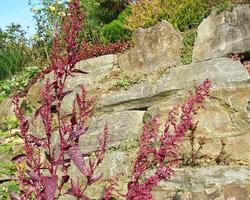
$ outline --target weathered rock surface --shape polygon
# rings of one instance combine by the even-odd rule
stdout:
[[[66,87],[69,88],[73,89],[77,86],[81,85],[81,84],[90,89],[108,74],[117,64],[117,56],[113,54],[109,54],[111,55],[106,55],[94,58],[81,61],[80,62],[76,64],[76,68],[86,72],[88,72],[88,74],[79,74],[74,77],[69,77],[66,83]]]
[[[243,65],[238,61],[234,61],[228,58],[219,58],[213,60],[190,64],[191,65],[180,66],[171,69],[167,71],[153,84],[151,80],[147,80],[139,84],[133,86],[127,90],[113,92],[110,94],[104,95],[101,104],[104,110],[115,110],[134,109],[139,108],[148,107],[152,106],[155,102],[162,101],[162,98],[166,98],[166,96],[170,96],[174,94],[179,90],[188,89],[188,90],[192,89],[194,85],[202,82],[207,78],[212,81],[213,88],[225,87],[229,87],[233,85],[241,82],[245,82],[249,80],[249,75],[247,71]]]
[[[6,99],[0,102],[0,130],[2,129],[6,129],[7,127],[6,128],[5,118],[7,117],[14,116],[14,107],[10,98],[9,98],[7,99]]]
[[[201,110],[195,119],[200,121],[196,132],[196,136],[204,136],[207,138],[204,147],[201,152],[210,155],[214,157],[218,155],[221,149],[220,139],[226,139],[227,144],[225,149],[227,153],[231,154],[231,158],[235,160],[249,160],[250,150],[249,151],[250,140],[249,142],[250,120],[249,104],[250,96],[250,84],[243,84],[241,85],[233,86],[226,88],[217,88],[211,92],[211,98],[206,101],[207,109]],[[152,115],[162,113],[162,122],[163,124],[167,114],[173,106],[184,101],[185,97],[185,93],[178,92],[174,97],[163,99],[159,104],[155,104],[146,111]],[[191,147],[189,142],[185,141],[183,148],[183,152],[189,152]]]
[[[108,143],[108,147],[118,146],[118,145],[126,140],[130,140],[137,139],[141,132],[142,132],[144,111],[125,111],[123,112],[115,112],[111,114],[106,114],[99,117],[95,117],[91,119],[88,130],[86,135],[82,136],[80,140],[80,145],[84,152],[86,153],[97,150],[99,144],[98,137],[102,133],[106,123],[108,126],[109,134]]]
[[[179,63],[180,59],[180,51],[182,40],[181,34],[169,23],[166,21],[162,21],[155,26],[147,29],[138,28],[135,32],[135,43],[136,41],[135,47],[119,55],[118,56],[118,62],[119,66],[123,69],[142,70],[150,70],[158,68],[162,66],[175,65]]]
[[[191,168],[185,168],[175,169],[175,175],[169,180],[160,182],[158,186],[154,188],[152,192],[155,200],[225,200],[248,200],[250,193],[250,167],[234,166],[227,167],[223,166],[209,166],[211,167]],[[118,153],[110,157],[109,164],[111,167],[113,163],[114,168],[110,167],[110,174],[115,175],[119,171],[116,167],[126,168],[128,165],[128,163],[124,164],[124,153]],[[100,184],[90,188],[89,192],[89,196],[94,199],[98,199],[102,193],[104,188],[104,184]],[[118,183],[120,188],[119,193],[125,194],[127,190],[127,184],[129,180],[129,174],[125,174]]]
[[[154,189],[154,196],[155,200],[170,200],[174,199],[183,200],[201,200],[205,199],[212,200],[248,200],[250,193],[250,167],[222,167],[216,166],[214,167],[208,167],[193,169],[188,168],[186,169],[180,169],[176,170],[175,176],[168,181],[160,183],[158,187]]]
[[[194,46],[193,55],[193,61],[195,62],[224,56],[231,53],[237,53],[246,52],[250,51],[250,5],[235,6],[232,10],[227,10],[219,14],[214,12],[202,22],[198,28],[198,35]]]

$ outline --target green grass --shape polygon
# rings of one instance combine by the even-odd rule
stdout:
[[[23,49],[16,47],[9,47],[0,50],[0,80],[3,80],[11,76],[22,69],[22,68],[25,64],[26,60],[25,57],[25,53]]]

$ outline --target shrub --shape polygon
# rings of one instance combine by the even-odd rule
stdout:
[[[130,8],[127,8],[118,15],[117,19],[116,19],[109,23],[103,26],[101,30],[102,36],[103,36],[102,41],[106,43],[109,42],[115,42],[123,40],[129,40],[131,37],[131,33],[127,28],[125,25],[125,21],[126,17],[130,14],[131,11]]]
[[[171,23],[177,28],[182,31],[185,31],[192,28],[196,28],[201,22],[210,12],[213,7],[217,7],[219,11],[221,11],[231,6],[236,3],[249,3],[249,0],[238,1],[236,0],[221,0],[223,1],[215,0],[179,0],[181,1],[173,0],[155,0],[151,1],[147,0],[141,0],[135,4],[131,4],[132,13],[127,19],[126,25],[131,29],[129,30],[133,30],[139,27],[145,28],[154,25],[158,22],[162,20],[167,20]]]
[[[181,60],[182,64],[187,65],[185,64],[190,64],[192,61],[193,46],[194,46],[196,35],[196,31],[197,30],[194,29],[190,30],[183,32],[183,42],[181,50]]]
[[[33,77],[42,69],[36,66],[28,66],[17,74],[6,79],[2,81],[0,81],[0,100],[5,98],[18,91],[20,91],[24,89],[28,84]]]

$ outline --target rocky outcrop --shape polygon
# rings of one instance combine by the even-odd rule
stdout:
[[[182,39],[181,35],[171,24],[165,21],[159,23],[155,26],[151,28],[145,29],[140,28],[135,31],[135,47],[119,55],[118,56],[118,63],[121,68],[127,70],[151,70],[156,69],[163,66],[176,65],[180,62],[180,50],[182,43]]]
[[[202,22],[198,28],[196,41],[194,46],[193,55],[193,61],[196,62],[209,59],[221,57],[231,53],[237,53],[246,52],[250,51],[250,45],[249,47],[250,39],[250,5],[235,6],[232,10],[226,10],[220,13],[214,12]]]
[[[227,146],[226,150],[234,160],[249,160],[250,151],[248,147],[250,145],[249,141],[250,137],[249,133],[250,127],[250,114],[249,109],[250,93],[249,74],[243,65],[238,61],[234,61],[228,58],[219,58],[208,61],[205,61],[175,68],[170,69],[164,73],[154,82],[149,79],[139,84],[133,86],[127,90],[113,92],[104,96],[101,102],[102,104],[101,108],[105,111],[119,111],[132,109],[137,110],[145,110],[149,116],[161,114],[163,123],[169,110],[174,106],[184,101],[187,91],[192,89],[194,85],[199,83],[208,78],[212,83],[212,89],[211,98],[207,103],[207,109],[200,112],[196,119],[200,121],[197,131],[197,135],[206,137],[207,141],[202,152],[210,155],[214,157],[219,154],[221,147],[220,140],[227,138]],[[191,149],[187,141],[183,146],[183,152],[187,152]]]
[[[153,105],[157,101],[163,97],[170,96],[177,93],[177,91],[185,89],[191,89],[196,84],[200,83],[206,79],[210,79],[214,88],[218,88],[229,87],[232,85],[242,82],[246,82],[250,79],[247,71],[245,67],[238,61],[234,61],[230,59],[226,58],[219,58],[210,61],[206,61],[183,66],[179,66],[175,68],[171,68],[164,73],[154,82],[149,79],[139,84],[133,86],[127,90],[116,91],[105,95],[104,94],[101,103],[103,110],[118,110],[135,109],[149,107]]]

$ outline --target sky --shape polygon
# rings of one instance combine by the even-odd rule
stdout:
[[[35,23],[32,17],[32,12],[30,11],[30,7],[28,4],[28,0],[0,0],[0,27],[1,29],[5,29],[5,26],[10,24],[11,22],[18,23],[22,26],[24,30],[27,30],[27,26],[29,26],[28,33],[28,35],[33,35],[31,34],[35,33]],[[32,4],[33,2],[35,3],[39,1],[37,0],[32,0]]]

